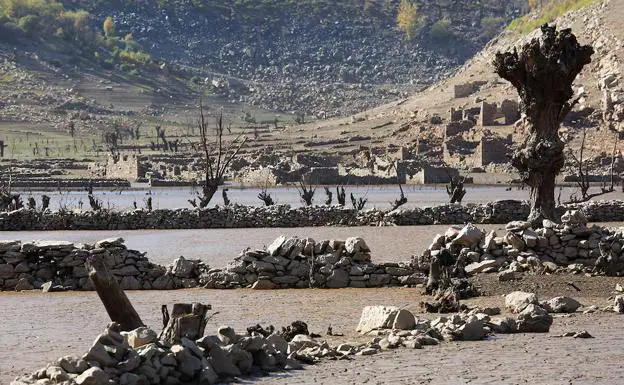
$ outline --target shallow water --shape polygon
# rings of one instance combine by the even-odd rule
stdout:
[[[135,202],[138,208],[144,208],[148,197],[152,196],[152,205],[154,209],[191,208],[189,201],[197,196],[191,187],[164,187],[150,188],[145,185],[135,185],[139,188],[118,191],[104,190],[95,191],[96,198],[100,200],[104,208],[123,211],[133,209]],[[351,192],[356,199],[362,197],[368,200],[365,208],[389,209],[392,201],[399,197],[400,191],[397,185],[387,185],[385,186],[349,186],[345,187],[347,203],[349,206]],[[503,199],[525,200],[529,199],[529,191],[513,188],[509,190],[504,186],[470,186],[466,187],[467,193],[462,203],[480,203]],[[405,185],[403,189],[408,201],[403,207],[422,207],[436,205],[449,202],[444,185]],[[89,208],[87,194],[83,191],[52,191],[44,193],[51,197],[51,207],[54,211],[60,208],[74,209],[82,206],[85,210]],[[260,188],[237,188],[229,187],[228,196],[232,203],[259,206],[263,203],[257,198]],[[296,187],[278,187],[267,189],[277,204],[289,204],[294,207],[302,205]],[[314,204],[324,204],[326,197],[323,187],[317,187]],[[37,191],[19,191],[25,200],[30,196],[34,196],[38,203],[43,192]],[[578,189],[565,187],[561,189],[561,202],[565,201]],[[600,199],[624,199],[624,193],[615,192],[600,196]],[[222,205],[221,189],[212,200],[211,206]],[[337,203],[335,187],[332,187],[333,203]]]

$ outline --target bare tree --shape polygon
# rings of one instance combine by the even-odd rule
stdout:
[[[569,102],[573,95],[572,84],[585,65],[589,64],[594,50],[590,45],[581,46],[570,29],[556,30],[556,26],[550,26],[546,24],[541,27],[542,35],[523,45],[520,51],[498,52],[493,62],[494,69],[499,76],[509,81],[517,90],[521,99],[520,109],[527,116],[525,121],[529,134],[512,155],[511,163],[519,171],[521,179],[530,187],[531,209],[528,220],[539,224],[543,218],[557,220],[555,209],[555,179],[564,165],[564,145],[558,133],[559,125],[579,99]]]
[[[93,189],[93,185],[90,183],[86,190],[88,194],[88,198],[90,206],[93,211],[98,211],[102,210],[102,202],[94,196]]]
[[[313,203],[313,199],[316,189],[317,188],[313,188],[310,184],[309,186],[305,184],[303,180],[299,181],[299,186],[297,189],[300,196],[302,200],[305,204],[307,206],[311,206]]]
[[[337,186],[336,189],[338,205],[345,206],[346,202],[346,193],[344,187],[340,186]]]
[[[352,192],[351,194],[350,192],[350,199],[352,203],[353,208],[358,211],[362,210],[367,202],[367,198],[361,197],[357,199],[355,197]]]
[[[407,198],[404,193],[404,192],[400,183],[398,184],[400,191],[400,197],[393,202],[390,202],[390,203],[392,207],[391,211],[395,210],[406,203],[408,202]]]
[[[324,188],[327,198],[325,201],[326,206],[327,205],[331,205],[333,196],[333,194],[329,189],[329,188],[325,186]]]
[[[579,197],[574,194],[570,196],[570,200],[565,203],[576,203],[585,202],[595,197],[600,196],[615,191],[614,184],[615,184],[614,175],[615,155],[616,155],[619,133],[615,132],[615,138],[612,153],[610,173],[610,184],[608,187],[605,180],[602,181],[601,191],[593,193],[589,193],[590,185],[589,177],[590,169],[590,164],[589,160],[584,158],[584,152],[586,144],[587,129],[583,127],[580,149],[579,147],[578,156],[570,148],[567,154],[573,168],[576,172],[577,181],[576,182],[580,190],[581,197]]]
[[[223,137],[226,131],[231,132],[230,128],[225,126],[223,120],[223,113],[221,110],[216,120],[215,135],[215,143],[210,143],[210,137],[208,124],[205,119],[202,104],[200,101],[200,118],[198,124],[200,132],[200,141],[203,152],[205,164],[205,179],[203,182],[202,191],[198,195],[200,208],[207,207],[218,188],[224,181],[224,176],[228,169],[230,164],[240,151],[242,147],[246,142],[247,138],[239,135],[229,144],[225,143]]]
[[[108,132],[104,134],[104,141],[107,147],[107,149],[112,158],[114,163],[117,163],[120,159],[119,139],[119,135],[117,131],[111,131],[113,132]]]
[[[461,203],[466,193],[464,186],[464,181],[465,181],[464,177],[458,176],[460,177],[451,177],[449,185],[446,186],[446,190],[450,200],[450,203]]]
[[[266,187],[264,187],[260,193],[258,195],[258,199],[260,199],[265,205],[266,206],[270,206],[274,205],[274,201],[269,192],[268,194]]]
[[[224,204],[224,206],[228,206],[232,203],[231,202],[228,196],[227,191],[230,189],[224,188],[222,190],[222,196]]]

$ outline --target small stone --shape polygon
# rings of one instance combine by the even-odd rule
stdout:
[[[522,292],[520,291],[516,291],[509,294],[505,297],[505,307],[514,313],[518,313],[522,311],[526,307],[530,304],[537,304],[538,300],[537,296],[533,293]]]

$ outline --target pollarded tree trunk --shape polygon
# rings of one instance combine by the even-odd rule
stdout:
[[[541,26],[542,36],[534,39],[522,46],[520,53],[515,49],[511,52],[497,53],[493,64],[498,75],[511,82],[518,92],[521,100],[520,109],[526,115],[525,123],[528,129],[528,134],[522,146],[516,149],[512,155],[512,165],[518,169],[521,178],[530,188],[531,212],[528,219],[533,222],[540,222],[543,218],[557,220],[555,212],[555,179],[564,165],[564,145],[558,134],[558,130],[562,121],[578,100],[570,101],[573,95],[572,83],[585,65],[591,62],[591,56],[594,52],[591,46],[581,46],[570,29],[556,30],[555,26]]]

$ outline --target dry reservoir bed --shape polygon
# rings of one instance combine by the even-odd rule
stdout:
[[[420,350],[400,349],[369,357],[359,357],[351,361],[326,361],[302,371],[277,374],[252,381],[265,384],[398,384],[454,384],[475,383],[518,384],[619,384],[624,383],[624,334],[621,330],[623,318],[610,312],[556,318],[549,334],[532,334],[498,335],[486,341],[445,343]],[[363,306],[379,304],[402,306],[418,314],[421,289],[387,288],[388,289],[290,290],[271,291],[194,289],[190,290],[129,292],[129,297],[147,325],[157,330],[161,330],[160,305],[195,301],[212,304],[214,311],[220,311],[209,323],[207,332],[215,332],[217,325],[231,325],[240,333],[248,326],[257,323],[281,326],[300,318],[308,323],[311,331],[324,334],[328,324],[332,325],[334,332],[344,333],[345,337],[331,337],[333,342],[344,341],[363,342],[371,338],[357,336],[355,330]],[[82,355],[109,320],[95,292],[77,292],[55,293],[25,292],[0,294],[3,312],[3,321],[0,327],[0,384],[7,384],[17,375],[35,370],[63,355]],[[620,279],[600,277],[594,278],[563,275],[559,276],[528,276],[518,283],[498,283],[488,276],[480,276],[479,280],[491,295],[466,301],[467,305],[504,306],[502,294],[517,289],[533,289],[543,300],[559,294],[573,296],[586,305],[605,306],[611,290]],[[557,338],[563,332],[587,329],[596,338],[590,339]],[[583,290],[579,293],[565,284],[571,280]]]

